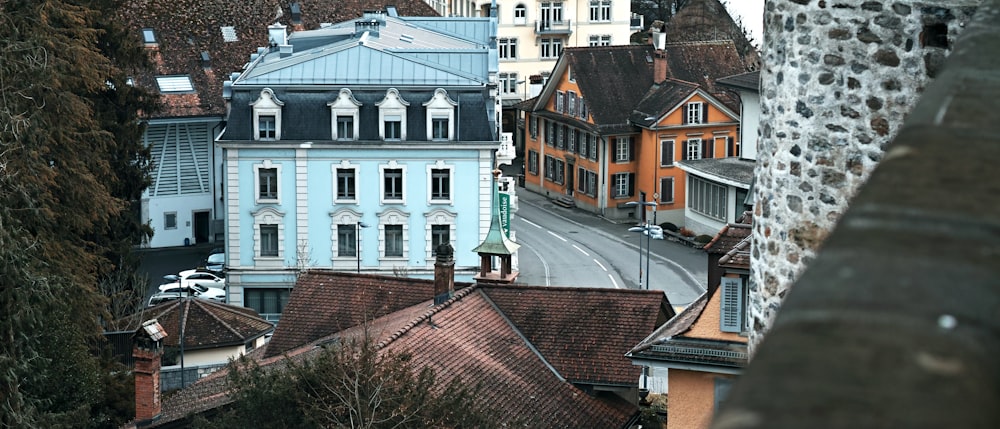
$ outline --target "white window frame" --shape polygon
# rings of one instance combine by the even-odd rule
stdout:
[[[694,125],[703,123],[702,118],[702,111],[705,107],[705,103],[701,102],[690,102],[685,105],[685,114],[687,119],[686,124]]]
[[[725,222],[726,218],[728,198],[727,191],[727,187],[698,177],[689,175],[688,194],[687,204],[690,209],[695,212],[719,221]]]
[[[278,99],[270,88],[263,88],[257,100],[249,103],[253,111],[253,140],[261,140],[266,141],[277,140],[281,140],[282,120],[281,112],[285,103]],[[273,116],[275,119],[275,135],[273,139],[260,137],[260,117]]]
[[[385,133],[385,125],[387,118],[400,117],[400,136],[398,139],[394,138],[389,140],[401,140],[405,141],[407,138],[407,108],[410,103],[403,99],[396,88],[389,88],[384,98],[375,104],[379,109],[379,135],[382,140],[386,140]]]
[[[611,0],[591,0],[589,4],[590,13],[589,14],[590,22],[611,22],[612,4]]]
[[[675,139],[660,139],[660,158],[659,162],[661,167],[670,167],[674,166],[675,158]],[[669,154],[670,163],[663,163],[664,155]]]
[[[285,241],[285,234],[284,213],[279,211],[273,207],[267,206],[251,213],[254,221],[253,241],[255,267],[260,267],[279,268],[284,266],[284,260],[285,250],[283,244]],[[263,246],[261,239],[261,225],[277,225],[278,235],[277,239],[278,249],[278,256],[262,256]]]
[[[631,193],[629,187],[630,177],[631,173],[625,172],[613,174],[612,177],[613,192],[612,197],[616,199],[627,198],[631,196]]]
[[[556,97],[554,109],[557,113],[564,113],[563,107],[564,109],[565,97],[565,92],[557,90],[556,93]]]
[[[498,54],[500,60],[515,60],[519,57],[517,55],[518,39],[511,37],[498,38],[497,46],[498,44]]]
[[[686,160],[693,160],[702,159],[702,138],[691,138],[687,140],[687,154]]]
[[[407,173],[405,164],[398,164],[395,160],[391,160],[386,164],[379,164],[379,196],[380,204],[384,205],[389,204],[406,204]],[[397,169],[401,170],[401,199],[385,199],[385,177],[386,171],[391,169]]]
[[[527,9],[524,3],[518,3],[514,8],[513,21],[515,25],[527,25]]]
[[[426,165],[427,189],[427,204],[442,204],[453,205],[454,201],[454,184],[455,182],[454,165],[446,165],[443,160],[439,160],[435,163]],[[447,192],[448,198],[440,199],[435,199],[433,193],[434,184],[433,171],[436,170],[446,170],[448,174],[448,187]]]
[[[409,214],[395,208],[390,208],[378,214],[379,223],[378,227],[379,231],[379,259],[381,268],[391,268],[393,262],[408,261],[409,255]],[[402,256],[385,256],[386,250],[386,240],[385,225],[402,225]]]
[[[728,155],[729,148],[727,138],[728,136],[723,135],[721,136],[714,136],[713,142],[714,148],[713,153],[719,153],[718,149],[720,146],[719,144],[721,140],[721,147],[723,148],[722,152],[727,155]]]
[[[518,74],[513,72],[502,72],[498,74],[498,78],[501,94],[508,95],[512,95],[517,94],[518,84],[517,85]]]
[[[281,190],[282,184],[282,164],[278,163],[274,163],[270,160],[265,160],[259,164],[253,164],[253,168],[254,186],[253,190],[254,198],[256,204],[281,204],[281,198],[282,194]],[[261,198],[260,193],[260,172],[265,169],[276,169],[276,198],[272,199],[268,198]]]
[[[438,208],[425,213],[425,244],[426,242],[425,257],[428,265],[432,265],[434,261],[434,252],[433,245],[432,226],[437,225],[445,225],[449,226],[449,242],[454,249],[456,246],[456,222],[457,214],[444,209]]]
[[[590,35],[588,40],[588,44],[590,47],[605,46],[611,46],[612,44],[611,39],[611,35],[604,34],[600,35]]]
[[[331,132],[332,140],[347,140],[349,141],[358,140],[359,128],[359,111],[362,103],[355,99],[350,89],[342,88],[338,94],[337,99],[326,104],[330,107],[331,115]],[[352,117],[353,137],[340,136],[338,132],[338,116]]]
[[[331,219],[331,261],[335,269],[339,267],[348,268],[356,265],[359,255],[363,255],[362,251],[364,240],[355,240],[356,251],[357,255],[343,256],[339,255],[339,239],[337,226],[341,224],[354,224],[356,229],[356,234],[361,234],[361,228],[357,227],[362,218],[362,213],[350,208],[341,208],[330,213]]]
[[[658,192],[659,193],[658,204],[672,204],[675,200],[675,195],[676,183],[674,177],[661,177],[658,184],[659,189]],[[665,180],[671,183],[669,195],[664,192],[664,188],[663,184]]]
[[[557,59],[560,55],[562,50],[563,44],[562,38],[555,37],[557,38],[542,38],[540,44],[540,59]]]
[[[446,90],[438,87],[434,92],[432,98],[423,104],[426,111],[426,118],[427,134],[428,140],[439,141],[450,141],[455,139],[454,130],[456,101],[450,99]],[[447,138],[433,138],[433,123],[434,119],[447,119]]]
[[[360,201],[360,165],[352,164],[346,160],[342,160],[341,163],[331,165],[331,172],[333,180],[333,202],[340,204],[358,204]],[[339,196],[340,184],[338,170],[353,170],[354,180],[354,198],[340,198]]]
[[[630,162],[631,146],[632,141],[631,137],[621,136],[615,138],[615,163],[625,163]]]

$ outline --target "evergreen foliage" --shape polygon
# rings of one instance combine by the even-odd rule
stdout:
[[[446,382],[439,381],[434,371],[426,367],[419,368],[408,354],[381,351],[366,339],[328,345],[317,356],[296,362],[286,358],[286,367],[275,369],[262,367],[245,357],[231,363],[229,376],[230,396],[235,400],[228,410],[211,421],[201,419],[196,426],[207,428],[249,427],[268,428],[296,427],[301,428],[485,428],[510,426],[512,422],[500,423],[487,409],[477,402],[480,386],[466,386],[459,377]]]
[[[113,20],[119,0],[0,0],[0,399],[0,427],[115,427],[131,417],[128,406],[122,404],[122,392],[111,390],[128,384],[120,368],[113,369],[96,355],[105,300],[97,290],[98,278],[119,268],[118,260],[132,261],[131,246],[143,231],[137,220],[128,224],[128,209],[148,183],[148,155],[143,152],[138,112],[156,101],[124,83],[128,67],[140,67],[137,35],[131,37]]]

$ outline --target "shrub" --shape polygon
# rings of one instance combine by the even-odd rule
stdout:
[[[679,234],[683,236],[688,238],[693,237],[696,235],[692,230],[688,229],[685,227],[681,227],[679,230]]]
[[[679,228],[674,224],[670,222],[666,222],[660,225],[662,229],[673,232],[678,232]]]
[[[712,240],[712,236],[703,234],[694,238],[694,242],[695,241],[699,243],[707,243],[711,241]]]

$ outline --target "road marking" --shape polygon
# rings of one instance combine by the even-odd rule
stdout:
[[[564,242],[568,242],[568,240],[550,231],[547,231],[549,234],[563,241]]]
[[[609,277],[611,281],[616,289],[620,288],[614,278],[611,274],[608,274]]]
[[[524,218],[518,218],[521,220],[529,224],[530,225],[540,229],[542,228],[541,226],[530,221]]]
[[[550,272],[549,267],[547,263],[543,257],[539,253],[526,243],[522,242],[521,247],[526,248],[536,255],[542,263],[545,274],[545,286],[551,286],[550,276]]]
[[[607,272],[608,271],[606,267],[603,266],[598,260],[594,259],[593,261],[600,267],[605,271]]]
[[[574,244],[575,245],[571,245],[578,250],[586,256],[590,257],[589,253],[588,253],[581,248]]]

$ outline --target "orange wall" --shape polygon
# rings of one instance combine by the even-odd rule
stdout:
[[[716,378],[736,378],[733,376],[727,375],[675,369],[669,369],[669,383],[667,429],[697,429],[708,428],[714,411],[714,391]]]
[[[720,325],[721,313],[721,298],[722,292],[717,288],[710,298],[701,314],[688,331],[683,335],[687,337],[746,343],[748,338],[737,333],[721,331]]]

